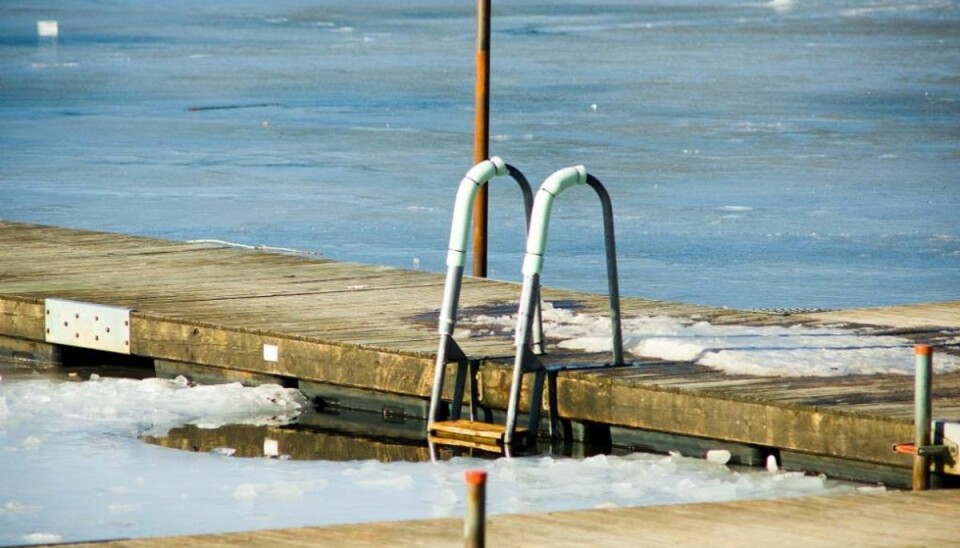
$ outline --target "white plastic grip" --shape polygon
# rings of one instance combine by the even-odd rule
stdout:
[[[494,156],[477,164],[470,169],[461,181],[456,197],[454,209],[446,265],[463,267],[466,261],[465,252],[467,248],[474,203],[479,188],[493,178],[507,173],[506,165],[501,158]]]
[[[550,175],[542,184],[536,196],[533,206],[522,271],[525,276],[531,276],[541,273],[549,223],[553,202],[558,195],[569,187],[587,183],[587,173],[584,166],[579,165],[559,170]]]

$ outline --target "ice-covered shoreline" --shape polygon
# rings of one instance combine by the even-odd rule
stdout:
[[[304,402],[296,391],[275,386],[244,388],[237,385],[191,386],[181,380],[95,378],[85,381],[2,379],[0,383],[0,544],[58,542],[451,516],[461,515],[464,508],[463,472],[477,467],[489,471],[489,513],[510,513],[780,497],[850,492],[858,487],[796,472],[749,470],[677,455],[594,456],[583,460],[550,456],[489,460],[461,458],[435,463],[355,461],[339,462],[232,458],[226,452],[194,453],[146,445],[137,436],[182,424],[264,423],[288,420]]]

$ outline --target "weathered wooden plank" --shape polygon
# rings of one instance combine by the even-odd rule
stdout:
[[[900,439],[910,440],[914,432],[911,420],[872,414],[851,412],[839,406],[833,409],[794,404],[785,404],[723,392],[707,393],[663,386],[655,382],[614,382],[601,372],[563,372],[557,377],[559,416],[574,420],[609,424],[726,441],[781,448],[893,466],[904,466],[909,463],[891,451],[891,444]],[[511,370],[491,364],[481,369],[480,396],[482,405],[500,408],[506,407]],[[523,411],[529,408],[525,397],[520,404]]]
[[[20,363],[39,368],[64,365],[61,348],[55,345],[23,338],[0,335],[0,361]]]
[[[887,547],[892,546],[950,546],[956,543],[956,524],[960,518],[960,490],[943,490],[915,493],[894,492],[677,505],[530,514],[507,514],[487,516],[486,539],[491,546],[686,546],[704,545],[739,547],[746,542],[788,547],[831,546]],[[463,518],[386,522],[146,539],[128,539],[101,544],[93,543],[77,545],[82,547],[107,546],[122,548],[157,548],[188,545],[200,548],[217,548],[227,546],[338,546],[377,547],[386,545],[405,546],[454,546],[463,544]]]
[[[425,396],[430,393],[432,357],[406,354],[351,345],[290,338],[268,333],[253,333],[214,326],[181,322],[139,314],[131,314],[131,353],[175,361],[201,364],[337,384]],[[265,361],[264,356],[264,344],[277,346],[277,362]]]
[[[2,297],[0,301],[0,333],[9,336],[37,340],[44,340],[44,312],[42,302],[35,299]]]
[[[505,429],[504,425],[496,424],[491,424],[466,420],[455,420],[431,423],[430,428],[430,433],[439,438],[458,438],[471,440],[475,439],[480,440],[489,444],[496,444],[502,442],[505,433]]]
[[[438,343],[436,328],[443,281],[442,275],[331,261],[316,257],[262,252],[208,244],[193,244],[0,221],[0,335],[34,341],[44,340],[42,298],[57,297],[132,308],[132,348],[136,354],[173,361],[426,397]],[[898,441],[912,412],[912,379],[904,376],[858,376],[835,379],[793,379],[727,375],[695,364],[658,362],[636,367],[560,374],[561,414],[568,418],[716,438],[889,463],[891,456],[879,457],[881,444]],[[626,316],[659,315],[720,324],[789,325],[798,322],[867,322],[903,318],[948,325],[960,307],[959,302],[790,317],[640,299],[624,299],[620,305]],[[500,408],[505,403],[507,374],[514,352],[510,329],[466,338],[461,328],[457,341],[472,359],[490,358],[482,377],[484,404]],[[517,283],[466,278],[461,295],[461,315],[513,315],[520,289]],[[542,295],[549,301],[580,312],[607,314],[607,297],[546,288]],[[938,375],[933,387],[935,413],[960,409],[960,375]],[[603,364],[609,356],[551,350],[550,362]],[[264,361],[264,344],[278,347],[278,361]]]
[[[960,301],[947,302],[867,308],[826,312],[804,315],[804,317],[822,323],[844,323],[903,328],[936,327],[960,329]]]

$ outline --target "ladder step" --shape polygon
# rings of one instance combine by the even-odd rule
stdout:
[[[454,421],[444,421],[432,423],[429,427],[429,432],[431,441],[444,444],[481,448],[491,448],[496,449],[503,446],[503,442],[506,429],[504,425],[465,420],[456,420]],[[514,440],[516,442],[524,439],[526,435],[526,429],[518,427],[515,431]]]

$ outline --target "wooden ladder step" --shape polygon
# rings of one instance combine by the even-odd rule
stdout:
[[[505,426],[501,424],[495,424],[466,420],[456,420],[454,421],[444,421],[432,423],[429,428],[430,440],[436,443],[476,448],[497,450],[504,445]],[[526,429],[517,427],[514,434],[514,442],[525,439]]]

